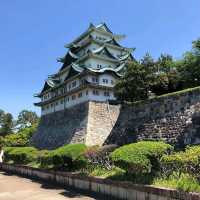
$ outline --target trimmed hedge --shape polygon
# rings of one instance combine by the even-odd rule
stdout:
[[[33,147],[6,147],[5,150],[5,157],[6,161],[11,161],[18,164],[27,164],[27,163],[36,161],[38,156],[39,151]]]
[[[170,175],[173,171],[176,171],[182,173],[188,173],[197,177],[200,178],[200,145],[196,145],[198,146],[193,146],[187,147],[185,151],[178,152],[174,154],[170,155],[166,155],[162,157],[161,162],[162,166],[162,170],[166,175]]]
[[[61,168],[66,167],[69,169],[70,169],[76,166],[79,167],[80,167],[85,164],[86,161],[82,155],[87,148],[86,145],[82,144],[67,144],[69,145],[65,145],[57,149],[50,151],[43,151],[43,152],[39,158],[40,162],[41,162],[41,166],[46,167],[50,166],[56,168]]]
[[[158,169],[159,167],[159,161],[163,154],[171,152],[174,148],[172,146],[163,142],[146,141],[142,141],[142,142],[135,143],[127,145],[125,145],[115,150],[111,155],[112,160],[115,164],[117,166],[121,168],[126,170],[128,173],[135,174],[151,173],[154,169]]]

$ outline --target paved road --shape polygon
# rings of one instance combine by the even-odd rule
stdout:
[[[29,179],[7,174],[0,172],[0,200],[66,200],[70,199],[77,200],[94,200],[98,198],[85,196],[70,190],[66,190],[59,187],[54,186],[47,184],[36,182]]]

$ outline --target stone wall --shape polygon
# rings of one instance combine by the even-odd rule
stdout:
[[[174,144],[178,147],[182,147],[187,144],[200,143],[200,88],[184,91],[168,95],[145,101],[134,103],[128,103],[120,105],[112,105],[105,102],[97,102],[91,101],[80,104],[68,109],[42,116],[40,124],[37,132],[32,139],[32,143],[37,147],[44,149],[52,149],[68,143],[84,143],[88,145],[116,144],[121,145],[145,139],[156,140],[163,140],[169,143]]]
[[[200,193],[189,193],[176,190],[172,189],[162,188],[145,185],[135,185],[129,182],[111,181],[113,180],[90,177],[85,177],[69,173],[63,172],[42,170],[40,169],[35,169],[30,167],[10,165],[8,164],[1,164],[0,169],[9,173],[16,174],[27,177],[45,181],[49,183],[50,182],[61,185],[65,188],[68,187],[72,188],[77,189],[81,192],[92,194],[100,194],[102,199],[110,199],[133,200],[173,200],[177,199],[184,200],[200,200]]]
[[[196,88],[194,89],[180,92],[141,102],[134,103],[130,104],[123,104],[120,110],[120,114],[116,123],[111,133],[107,139],[105,144],[115,143],[121,145],[133,142],[144,139],[157,140],[161,139],[169,143],[174,144],[178,147],[181,147],[187,144],[192,144],[200,142],[200,88]]]
[[[110,134],[114,126],[119,115],[120,107],[120,105],[111,105],[107,103],[94,102],[90,102],[89,104],[88,121],[87,131],[86,140],[86,144],[91,145],[97,144],[102,145]]]
[[[62,145],[70,143],[84,143],[87,145],[102,145],[106,139],[109,135],[116,121],[119,114],[119,110],[120,106],[115,106],[107,104],[109,103],[89,101],[75,106],[67,109],[42,116],[37,132],[33,136],[31,141],[33,145],[41,149],[53,149]]]
[[[85,138],[87,126],[88,116],[88,111],[89,105],[88,103],[84,103],[73,107],[69,109],[66,109],[62,111],[58,111],[53,113],[42,116],[39,125],[37,132],[34,134],[31,141],[33,145],[39,148],[44,149],[52,149],[63,145],[67,143],[85,143]]]

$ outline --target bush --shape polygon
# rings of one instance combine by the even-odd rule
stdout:
[[[114,151],[118,146],[116,145],[106,145],[101,147],[95,146],[90,147],[85,151],[84,156],[88,161],[88,163],[96,167],[96,166],[100,166],[106,169],[110,170],[112,167],[112,162],[109,155],[110,155],[110,153]]]
[[[65,145],[57,149],[47,152],[43,152],[43,155],[41,155],[40,160],[41,164],[43,167],[48,166],[52,166],[55,168],[62,168],[67,167],[68,169],[72,169],[72,168],[77,166],[78,168],[81,167],[86,164],[84,163],[86,162],[83,156],[82,155],[85,150],[86,150],[86,146],[83,144],[67,144],[69,145]]]
[[[12,134],[8,135],[5,137],[1,139],[0,140],[0,144],[1,142],[3,146],[12,147],[23,147],[28,146],[30,145],[29,141],[32,136],[35,132],[37,127],[37,125],[33,125],[32,127],[26,128],[22,130],[17,133]]]
[[[162,170],[167,176],[169,175],[174,171],[176,171],[180,173],[188,173],[192,175],[194,175],[198,178],[200,178],[200,145],[196,146],[187,147],[185,151],[174,153],[176,154],[169,155],[165,155],[161,160]]]
[[[124,169],[129,173],[134,174],[139,174],[152,173],[154,169],[155,170],[158,170],[159,166],[159,161],[163,154],[167,153],[173,150],[172,146],[163,142],[143,141],[141,142],[135,143],[127,145],[125,145],[115,150],[111,155],[111,157],[116,166],[120,167]]]
[[[26,164],[30,162],[36,161],[37,159],[38,154],[38,150],[32,147],[8,147],[6,148],[5,149],[5,160],[7,161],[11,161],[17,164]]]

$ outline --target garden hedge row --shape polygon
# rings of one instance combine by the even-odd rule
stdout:
[[[161,157],[165,154],[167,154],[173,150],[172,146],[163,142],[145,141],[141,141],[141,142],[125,145],[115,150],[111,155],[111,157],[116,166],[126,170],[128,173],[132,174],[136,174],[151,173],[154,169],[158,169],[159,165],[159,161]]]

